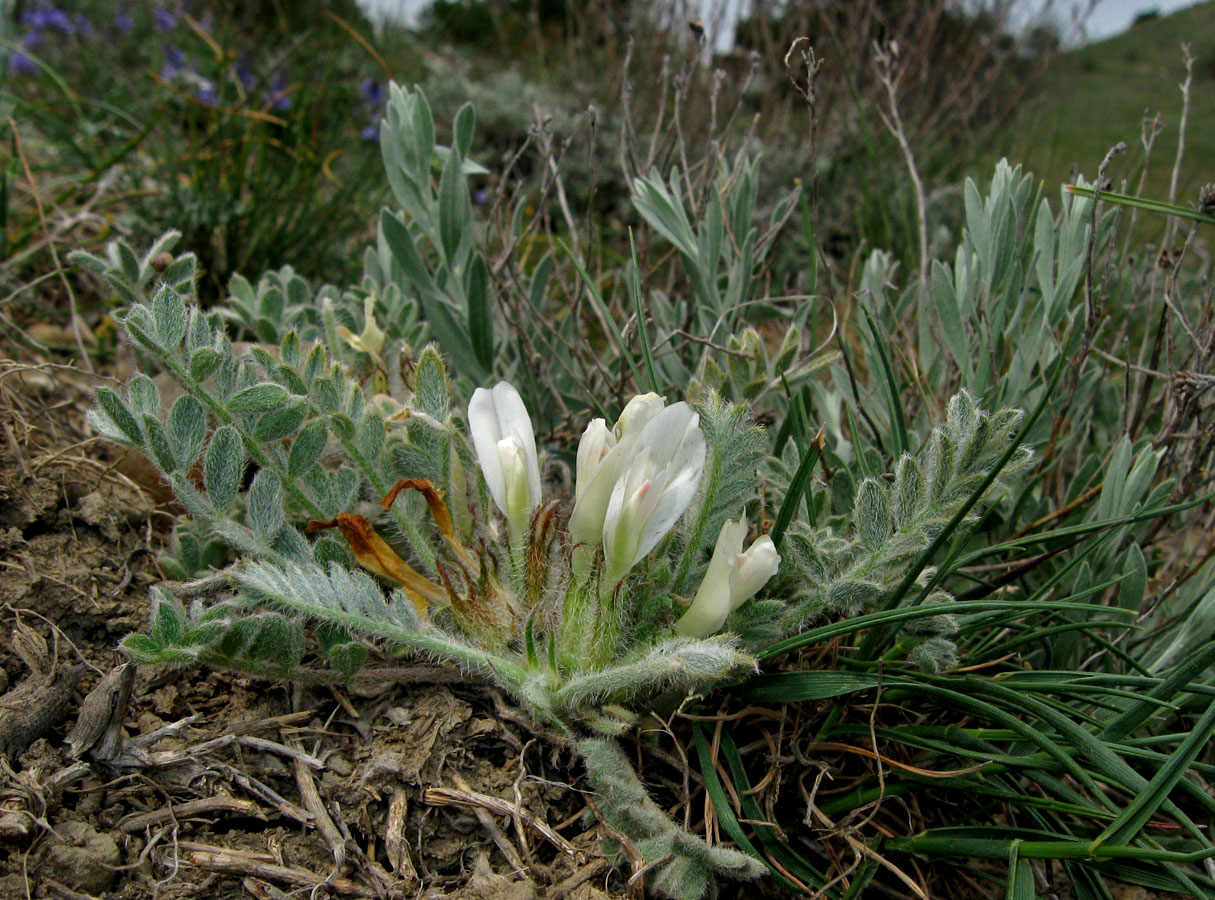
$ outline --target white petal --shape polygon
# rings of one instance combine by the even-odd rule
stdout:
[[[728,521],[722,526],[711,560],[699,589],[690,607],[674,626],[676,633],[693,637],[707,637],[719,631],[731,610],[731,584],[733,580],[735,566],[747,529],[745,519],[737,522]]]
[[[507,515],[508,505],[506,476],[503,470],[499,446],[503,440],[513,440],[522,459],[522,469],[527,485],[528,515],[540,501],[541,485],[533,428],[525,406],[516,389],[506,382],[500,382],[491,390],[478,388],[470,399],[468,413],[470,431],[477,457],[493,500],[503,513]]]
[[[615,433],[618,438],[631,432],[636,433],[641,431],[665,406],[665,399],[655,393],[652,392],[635,396],[630,400],[621,413],[615,425]]]
[[[665,409],[646,426],[638,439],[638,449],[626,473],[617,481],[604,520],[604,543],[609,580],[621,577],[661,541],[688,507],[699,486],[706,453],[704,437],[698,426],[698,417],[686,404],[680,403]],[[637,510],[628,505],[642,484],[647,481],[653,483],[642,503],[633,502]]]
[[[500,425],[502,437],[512,436],[516,437],[523,452],[527,473],[530,508],[534,508],[539,503],[541,495],[541,484],[536,446],[532,422],[525,405],[517,390],[507,382],[499,382],[492,390],[494,406]]]
[[[518,523],[529,518],[534,505],[527,476],[527,463],[524,449],[515,435],[509,435],[497,444],[497,449],[505,486],[505,504],[502,508],[508,519]]]
[[[720,579],[710,580],[706,577],[689,608],[675,624],[674,629],[677,634],[690,637],[703,638],[709,637],[721,629],[730,611],[730,593],[728,581]]]
[[[477,388],[470,399],[468,409],[468,423],[477,458],[492,498],[499,509],[504,511],[506,506],[505,485],[497,446],[502,437],[501,428],[494,407],[492,391],[482,388]]]
[[[649,476],[650,472],[648,448],[642,447],[627,471],[617,479],[612,491],[603,520],[602,537],[609,581],[624,575],[638,560],[638,546],[645,523],[642,505],[649,507],[660,500],[654,492],[656,488]]]
[[[754,541],[746,553],[740,553],[737,558],[737,564],[731,587],[731,610],[736,609],[753,596],[778,572],[781,558],[771,538],[767,535],[762,535]]]
[[[701,466],[692,471],[687,469],[678,471],[674,480],[657,486],[661,493],[645,519],[629,567],[640,561],[667,535],[694,498],[700,482]]]
[[[577,458],[575,496],[576,501],[581,499],[595,478],[605,460],[606,456],[617,443],[615,435],[607,426],[604,419],[598,418],[592,420],[584,431],[579,443]]]

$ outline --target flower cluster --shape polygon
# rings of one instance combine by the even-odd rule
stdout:
[[[21,13],[19,22],[26,29],[21,38],[20,46],[27,51],[62,49],[64,42],[71,40],[92,41],[100,36],[131,37],[136,30],[136,20],[129,5],[119,5],[110,23],[98,23],[96,27],[84,12],[70,12],[70,3],[67,8],[44,3],[39,3]],[[151,8],[151,24],[155,31],[163,34],[174,31],[185,11],[181,3],[169,6],[158,4]],[[10,72],[14,75],[36,75],[41,71],[29,54],[16,49],[9,57]],[[206,31],[208,18],[197,23]]]
[[[706,460],[706,443],[697,414],[685,401],[669,405],[656,393],[634,396],[611,428],[603,418],[593,419],[583,432],[577,452],[574,504],[566,526],[572,547],[571,606],[576,606],[588,583],[599,583],[599,602],[606,602],[624,577],[661,543],[690,505],[698,489]],[[477,458],[492,500],[505,519],[512,547],[526,540],[533,515],[542,502],[542,480],[533,428],[525,405],[514,387],[502,381],[491,389],[477,388],[468,406],[468,421]],[[749,529],[744,518],[723,526],[710,566],[692,605],[676,625],[677,634],[704,638],[720,630],[730,612],[751,597],[776,573],[781,560],[770,538],[762,535],[744,554],[742,545]],[[577,630],[577,616],[567,616],[566,626]],[[601,628],[591,626],[595,638],[605,638]]]
[[[93,36],[93,28],[86,17],[79,13],[73,17],[62,9],[52,6],[41,6],[22,12],[20,23],[27,28],[21,42],[23,48],[34,51],[45,43],[61,42],[77,36],[88,38]],[[13,75],[32,75],[38,73],[38,68],[28,54],[15,50],[8,61]]]

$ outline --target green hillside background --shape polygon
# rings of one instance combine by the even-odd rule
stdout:
[[[1116,186],[1125,177],[1133,194],[1146,156],[1141,138],[1143,121],[1159,112],[1163,127],[1148,157],[1144,196],[1166,198],[1177,148],[1185,67],[1180,45],[1189,42],[1194,59],[1190,108],[1177,198],[1179,202],[1193,202],[1202,183],[1215,180],[1215,2],[1205,2],[1170,15],[1142,20],[1121,35],[1062,54],[1045,74],[1038,90],[1020,109],[994,149],[1049,181],[1067,181],[1073,168],[1091,180],[1108,149],[1120,140],[1127,143],[1127,153],[1109,169]]]

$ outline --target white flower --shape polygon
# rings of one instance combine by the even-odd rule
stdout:
[[[705,438],[699,427],[699,417],[686,403],[680,402],[662,410],[646,424],[621,460],[623,470],[615,482],[603,521],[603,541],[608,583],[616,581],[653,549],[687,508],[698,488],[706,455]]]
[[[722,528],[711,560],[701,585],[690,607],[675,625],[675,632],[684,636],[705,638],[719,631],[729,614],[757,593],[778,570],[781,559],[770,537],[766,535],[757,538],[746,552],[742,552],[742,544],[748,531],[746,519],[727,521]]]
[[[568,528],[576,544],[591,547],[597,546],[602,538],[604,521],[611,496],[619,477],[629,463],[632,451],[646,425],[664,409],[665,400],[654,392],[633,397],[622,412],[613,429],[608,429],[604,419],[593,419],[584,432],[579,445],[577,460],[575,502]]]
[[[600,470],[603,461],[617,444],[617,440],[612,430],[608,429],[604,419],[596,418],[591,421],[585,430],[579,444],[577,456],[576,473],[575,502],[580,501]]]
[[[512,536],[525,535],[532,513],[541,500],[541,482],[534,433],[529,415],[517,390],[510,383],[500,382],[490,390],[479,388],[474,392],[468,406],[468,420],[475,451],[493,501],[506,517]]]

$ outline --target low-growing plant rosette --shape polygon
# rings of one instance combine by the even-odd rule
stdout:
[[[144,453],[160,471],[184,509],[160,564],[172,580],[154,588],[150,631],[126,638],[122,648],[137,662],[216,665],[281,679],[340,680],[354,677],[371,655],[420,654],[461,668],[509,692],[537,723],[561,734],[585,762],[600,817],[641,854],[652,890],[679,899],[703,897],[719,875],[754,878],[765,868],[756,856],[708,843],[675,824],[652,800],[617,740],[646,712],[673,709],[685,696],[748,677],[779,642],[817,619],[891,607],[914,586],[939,613],[899,632],[896,654],[936,672],[954,663],[952,596],[937,584],[928,561],[945,536],[976,521],[978,503],[993,500],[1030,459],[1019,411],[985,413],[965,390],[948,402],[946,421],[898,461],[890,478],[866,477],[849,506],[814,523],[799,518],[812,440],[793,474],[746,407],[705,388],[694,405],[645,392],[625,402],[613,423],[597,417],[585,425],[576,448],[540,440],[520,393],[506,381],[471,391],[465,406],[436,344],[415,353],[400,336],[390,340],[384,302],[370,292],[339,308],[326,293],[317,296],[316,328],[286,330],[275,344],[233,345],[223,315],[192,304],[198,263],[190,253],[158,266],[178,238],[170,233],[140,258],[118,241],[104,258],[77,252],[74,261],[110,281],[132,304],[116,319],[151,371],[159,368],[182,388],[170,406],[149,374],[137,373],[122,392],[104,386],[88,419],[99,434]],[[302,664],[311,650],[325,657],[332,670]]]

